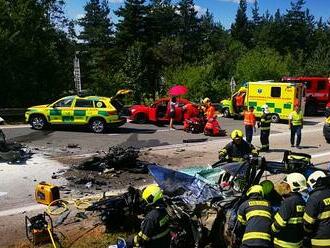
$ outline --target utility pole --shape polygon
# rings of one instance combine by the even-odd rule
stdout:
[[[77,51],[75,52],[74,63],[74,80],[76,93],[78,94],[80,93],[82,89],[81,84],[81,78],[80,67],[80,63],[78,55],[79,55],[79,51]]]
[[[235,83],[234,77],[232,77],[230,82],[231,94],[232,96],[234,94],[236,86],[236,81]]]

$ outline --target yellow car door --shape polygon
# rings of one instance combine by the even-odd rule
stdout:
[[[94,102],[93,100],[85,99],[81,99],[77,98],[75,102],[73,111],[74,123],[77,124],[87,124],[88,122],[88,117],[92,115],[93,111],[94,110],[95,110],[94,106]]]
[[[74,97],[67,97],[59,100],[50,106],[49,113],[49,122],[52,124],[72,124],[73,122],[73,111],[72,104],[73,106]]]

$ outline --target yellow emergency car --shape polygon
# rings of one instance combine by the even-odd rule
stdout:
[[[126,123],[126,118],[120,116],[119,111],[122,106],[118,98],[118,97],[132,91],[126,91],[122,90],[117,93],[115,97],[111,98],[95,96],[80,97],[78,96],[68,96],[60,99],[51,104],[35,106],[28,108],[25,114],[26,121],[31,125],[33,129],[40,130],[45,128],[46,126],[59,124],[88,125],[93,132],[100,133],[104,131],[107,126],[114,127],[118,127]]]
[[[245,107],[253,106],[255,109],[255,115],[259,118],[262,114],[262,106],[266,104],[268,105],[270,113],[272,113],[272,122],[278,122],[281,120],[287,120],[291,112],[293,112],[295,105],[299,105],[304,113],[305,105],[305,86],[301,83],[281,82],[263,81],[257,82],[248,82],[246,86],[242,87],[229,99],[221,101],[222,112],[225,117],[239,116]],[[236,105],[236,98],[239,95],[243,96],[243,108]]]

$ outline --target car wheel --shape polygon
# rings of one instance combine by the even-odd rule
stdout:
[[[225,118],[229,118],[230,116],[230,112],[228,108],[225,108],[223,111],[223,115]]]
[[[89,126],[92,132],[93,131],[95,133],[101,133],[105,131],[106,124],[104,120],[97,118],[95,118],[90,121]]]
[[[44,116],[40,115],[35,115],[30,118],[30,123],[33,129],[37,130],[41,130],[45,128],[47,124],[47,122]]]
[[[278,114],[273,114],[271,118],[272,123],[279,123],[280,122],[280,118]]]
[[[137,114],[137,115],[135,119],[135,122],[139,124],[145,124],[147,121],[146,115],[142,113],[141,113]]]

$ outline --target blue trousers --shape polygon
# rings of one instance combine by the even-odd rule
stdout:
[[[253,131],[253,126],[247,125],[245,125],[245,129],[246,141],[250,144],[252,143]]]
[[[297,136],[296,145],[297,146],[299,146],[301,142],[301,131],[302,127],[301,125],[297,126],[293,126],[292,124],[291,129],[291,145],[294,145],[295,141],[295,136]]]

